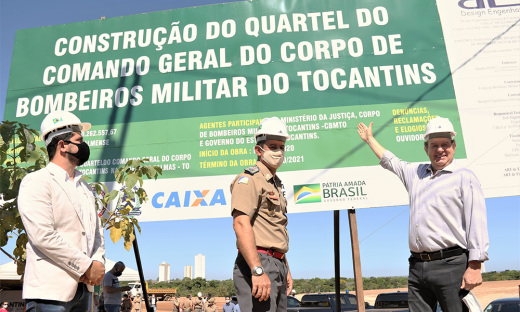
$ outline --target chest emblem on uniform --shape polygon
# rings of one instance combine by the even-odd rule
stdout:
[[[249,178],[247,177],[240,177],[238,183],[239,184],[248,184],[249,180]]]
[[[269,210],[268,214],[270,217],[274,217],[275,215],[275,211],[273,210]]]

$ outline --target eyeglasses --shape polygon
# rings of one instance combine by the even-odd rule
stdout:
[[[432,149],[436,150],[440,148],[439,147],[443,149],[444,150],[451,148],[453,145],[453,143],[451,142],[447,143],[444,143],[440,145],[436,144],[431,144],[427,146],[431,149]]]

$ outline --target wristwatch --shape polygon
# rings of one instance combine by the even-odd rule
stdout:
[[[256,266],[252,271],[252,275],[257,276],[262,276],[260,275],[264,274],[264,268],[261,266]]]

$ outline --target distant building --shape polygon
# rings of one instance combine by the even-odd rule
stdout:
[[[199,254],[195,256],[195,278],[200,277],[204,279],[205,279],[205,256],[201,254]]]
[[[193,279],[192,268],[192,266],[190,265],[188,265],[184,267],[184,275],[185,279],[186,277],[192,279]]]
[[[159,266],[159,282],[166,282],[170,281],[170,266],[168,263],[164,262],[162,262]]]

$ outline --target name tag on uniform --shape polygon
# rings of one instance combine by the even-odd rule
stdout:
[[[248,184],[249,180],[249,177],[243,177],[239,178],[238,184]]]

